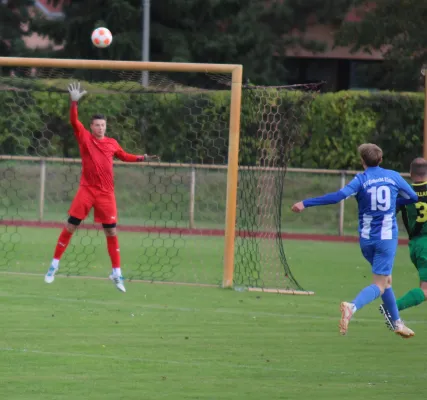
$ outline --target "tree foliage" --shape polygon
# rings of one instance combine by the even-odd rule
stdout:
[[[383,49],[385,56],[385,63],[371,67],[366,71],[379,88],[392,88],[398,90],[415,90],[419,85],[420,70],[423,64],[427,62],[427,32],[424,27],[427,16],[427,2],[418,0],[378,0],[374,2],[370,0],[355,0],[354,4],[358,7],[361,18],[358,22],[345,22],[337,33],[336,38],[336,45],[351,45],[353,50],[362,50],[370,53],[373,49]]]
[[[313,50],[321,51],[324,47],[322,43],[315,41],[310,41],[287,34],[296,28],[301,31],[305,29],[307,18],[318,7],[319,20],[324,21],[335,18],[345,12],[349,0],[331,1],[313,0],[308,7],[307,1],[299,0],[282,1],[248,0],[151,0],[151,25],[150,52],[152,61],[200,62],[215,63],[237,63],[245,65],[245,77],[259,84],[278,84],[285,83],[286,71],[284,56],[286,47],[296,45]],[[48,21],[40,18],[32,24],[34,29],[44,35],[48,36],[58,44],[64,43],[65,48],[55,57],[100,59],[104,58],[113,59],[140,60],[142,51],[142,0],[74,0],[64,6],[65,19],[61,21]],[[102,50],[94,48],[90,41],[90,33],[94,28],[105,25],[112,31],[114,38],[112,46]],[[57,0],[50,0],[55,4]]]

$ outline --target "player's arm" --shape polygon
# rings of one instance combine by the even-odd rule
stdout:
[[[325,205],[335,204],[350,197],[350,196],[355,195],[360,191],[361,185],[359,178],[356,176],[350,183],[340,190],[336,192],[326,194],[322,196],[313,198],[306,199],[297,203],[292,206],[292,211],[296,212],[300,212],[304,210],[304,208]]]
[[[418,201],[418,196],[416,201],[415,199],[415,202],[413,198],[407,198],[401,197],[399,196],[396,201],[396,212],[399,212],[401,208],[409,204],[410,204],[414,203]]]
[[[117,149],[114,155],[119,159],[122,161],[127,162],[139,162],[155,160],[159,160],[159,157],[155,155],[150,156],[146,154],[142,155],[136,155],[125,152],[117,143]]]
[[[397,214],[401,211],[404,206],[404,204],[402,204],[402,202],[403,198],[399,197],[396,200],[396,214]]]
[[[398,174],[397,175],[397,181],[399,188],[398,196],[397,201],[397,206],[402,206],[418,202],[418,196],[417,194],[409,184]]]
[[[88,92],[84,90],[80,91],[80,83],[73,82],[68,86],[68,90],[70,94],[71,101],[70,112],[70,122],[73,128],[75,136],[79,139],[82,134],[85,130],[84,126],[78,119],[78,111],[77,104],[81,97],[85,95]]]

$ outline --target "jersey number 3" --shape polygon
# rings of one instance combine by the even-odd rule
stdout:
[[[378,187],[373,187],[366,191],[371,195],[371,211],[386,211],[390,209],[391,203],[391,194],[389,186],[380,186]]]
[[[427,204],[422,202],[419,202],[415,204],[416,210],[417,208],[417,213],[418,215],[416,219],[416,222],[422,223],[427,222]]]

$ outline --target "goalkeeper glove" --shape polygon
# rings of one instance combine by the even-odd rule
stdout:
[[[68,87],[68,90],[70,94],[71,100],[74,101],[78,102],[82,96],[83,96],[88,92],[85,90],[80,91],[80,83],[78,82],[73,82],[75,83],[71,83]]]
[[[160,157],[156,155],[150,155],[144,154],[144,156],[137,156],[137,161],[160,161]]]

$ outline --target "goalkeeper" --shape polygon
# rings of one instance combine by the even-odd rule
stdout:
[[[396,301],[399,311],[416,306],[424,302],[427,297],[427,161],[422,158],[415,158],[410,165],[410,174],[412,182],[412,186],[418,196],[419,201],[415,204],[401,205],[399,199],[397,202],[397,211],[401,211],[403,222],[409,237],[409,247],[410,257],[418,272],[420,284],[420,287],[412,289]],[[394,329],[394,325],[389,311],[383,303],[379,309],[384,316],[387,325],[390,329]]]
[[[135,155],[126,153],[114,139],[105,136],[106,128],[106,119],[102,114],[95,115],[91,118],[90,133],[78,119],[78,110],[77,103],[87,92],[80,89],[80,83],[71,83],[68,88],[71,100],[70,113],[70,120],[79,148],[82,161],[82,170],[79,188],[70,207],[68,222],[60,234],[55,250],[52,262],[45,277],[45,283],[52,283],[59,266],[59,262],[69,243],[73,234],[81,223],[88,215],[91,209],[94,208],[94,219],[96,223],[101,223],[106,236],[108,252],[112,263],[112,272],[109,277],[120,291],[126,292],[120,266],[120,250],[116,231],[117,217],[116,201],[114,191],[113,166],[113,156],[125,162],[139,162],[152,159],[157,159],[157,156]]]

